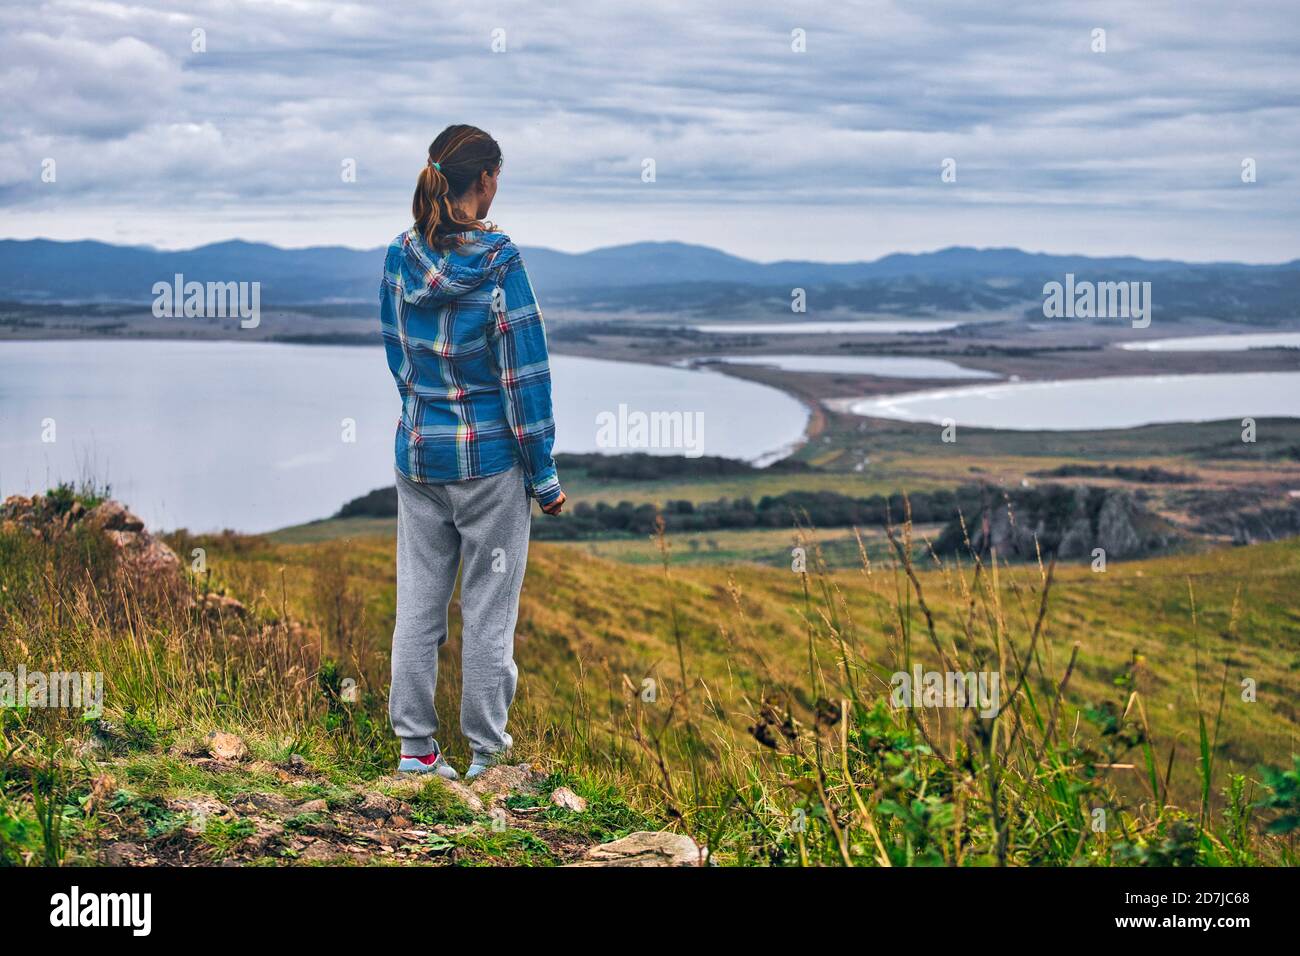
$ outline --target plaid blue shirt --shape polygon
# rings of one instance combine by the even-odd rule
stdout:
[[[444,255],[429,248],[414,228],[394,240],[388,248],[380,294],[380,314],[387,359],[403,403],[395,440],[396,468],[416,482],[444,483],[494,475],[521,463],[530,493],[546,506],[562,493],[552,455],[554,432],[549,364],[543,319],[517,246],[503,233],[470,231],[464,244]]]

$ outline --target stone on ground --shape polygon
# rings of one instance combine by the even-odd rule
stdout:
[[[516,793],[523,793],[535,791],[543,775],[526,762],[515,765],[496,765],[483,772],[469,784],[469,788],[487,802]]]
[[[257,792],[243,792],[230,798],[230,805],[241,813],[252,813],[259,812],[266,813],[276,816],[287,816],[296,811],[293,801],[278,794]]]
[[[248,745],[236,735],[220,731],[213,731],[206,739],[208,751],[211,756],[219,760],[232,761],[238,761],[246,759],[249,755]]]
[[[183,815],[187,818],[183,829],[191,836],[202,836],[207,828],[208,821],[212,819],[233,820],[237,816],[233,810],[217,798],[207,795],[183,798],[170,798],[165,801],[167,808],[175,814]]]
[[[579,860],[567,865],[580,867],[601,866],[670,867],[702,866],[706,863],[707,852],[687,836],[664,831],[639,831],[619,840],[593,847]]]
[[[362,800],[355,808],[356,812],[370,820],[385,820],[392,816],[400,814],[406,807],[400,800],[374,792],[367,792]]]
[[[567,787],[558,787],[550,794],[550,802],[558,807],[580,813],[586,810],[588,805],[586,800]]]

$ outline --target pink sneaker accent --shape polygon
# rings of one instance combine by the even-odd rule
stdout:
[[[429,754],[421,756],[414,756],[402,754],[401,759],[412,759],[418,761],[426,766],[433,766],[440,757],[440,753],[434,752]]]

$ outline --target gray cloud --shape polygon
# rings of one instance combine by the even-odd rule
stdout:
[[[376,246],[400,226],[427,141],[447,122],[473,122],[495,133],[507,155],[498,219],[535,242],[580,249],[638,236],[707,241],[763,258],[787,257],[791,239],[828,258],[865,258],[896,246],[930,248],[956,241],[1204,258],[1279,260],[1297,255],[1300,73],[1292,47],[1298,15],[1291,0],[1230,7],[1213,2],[1093,3],[1051,9],[1040,3],[804,3],[767,7],[736,0],[705,5],[674,0],[632,5],[283,2],[112,3],[96,0],[0,7],[0,199],[10,233],[183,244],[246,235],[294,244],[323,241]],[[1259,183],[1240,183],[1242,158],[1257,159]],[[958,183],[940,183],[939,163],[956,158]],[[349,157],[358,163],[359,182],[345,185],[338,172]],[[658,182],[639,181],[644,157],[657,161]],[[1107,52],[1090,51],[1092,29],[1106,29]],[[41,183],[41,161],[58,163],[58,182]],[[508,52],[491,53],[492,30],[504,29]],[[807,32],[807,53],[790,51],[795,27]],[[207,52],[191,52],[194,29],[206,30]]]

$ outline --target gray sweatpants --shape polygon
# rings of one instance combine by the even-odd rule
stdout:
[[[487,477],[443,484],[414,483],[398,472],[397,602],[391,661],[390,721],[406,755],[417,756],[432,752],[439,723],[434,700],[440,647],[447,639],[447,610],[461,566],[462,672],[461,728],[477,757],[488,757],[511,747],[512,739],[506,731],[507,713],[515,692],[517,671],[513,658],[513,641],[529,540],[530,505],[521,468]]]

